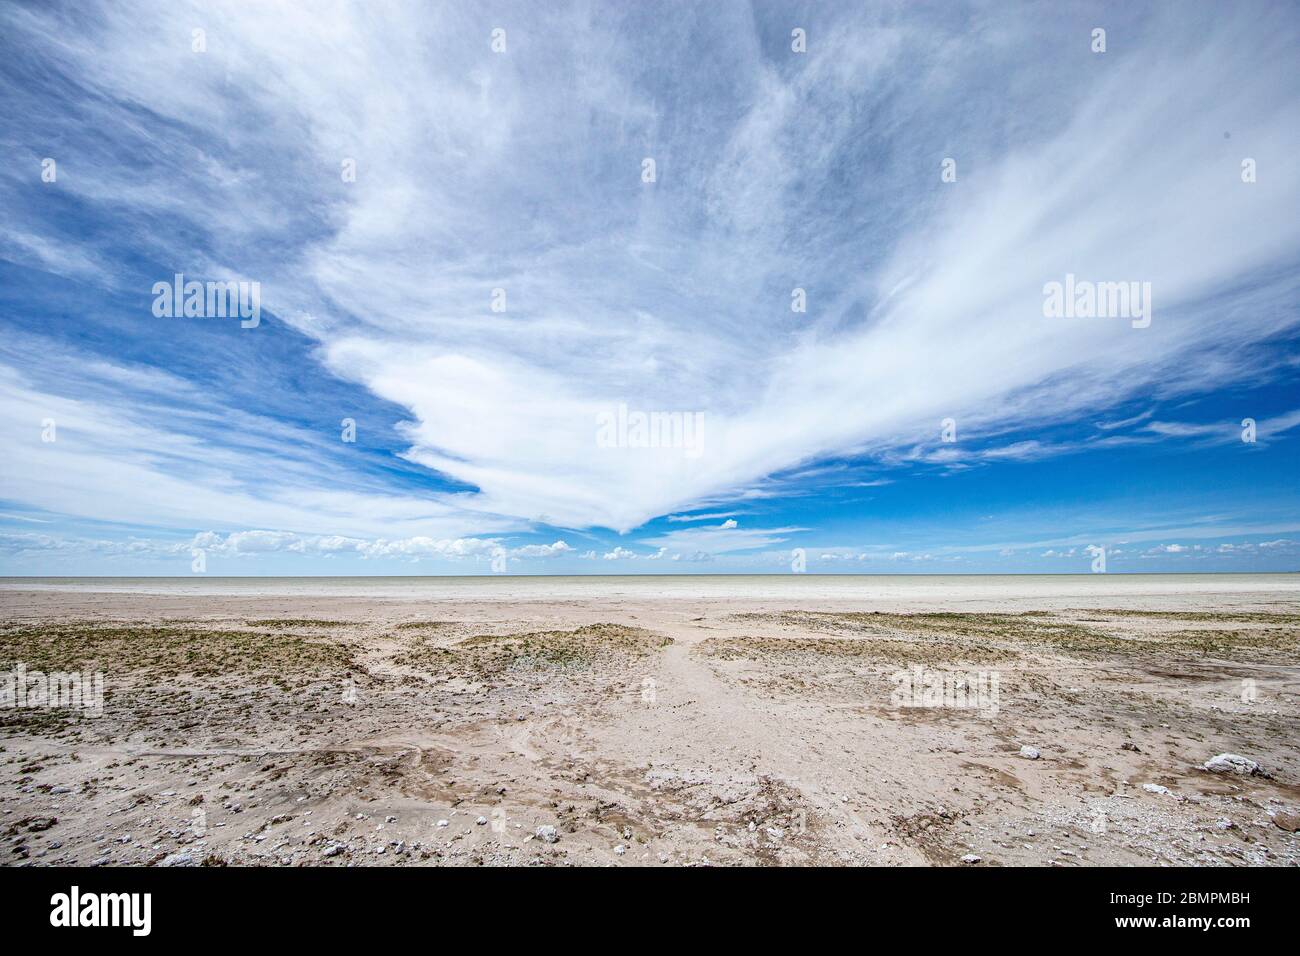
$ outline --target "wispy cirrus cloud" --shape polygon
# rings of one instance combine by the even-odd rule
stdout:
[[[492,541],[533,527],[635,529],[664,514],[681,523],[739,518],[730,506],[827,486],[885,488],[892,476],[835,477],[826,460],[869,457],[885,467],[1013,465],[1125,442],[1207,440],[1218,425],[1178,425],[1150,412],[1108,416],[1127,399],[1190,396],[1259,375],[1259,348],[1294,332],[1300,178],[1288,173],[1300,151],[1299,81],[1291,64],[1300,26],[1284,8],[1107,10],[1116,45],[1102,57],[1087,50],[1092,14],[807,8],[808,54],[789,51],[787,13],[741,4],[674,10],[396,3],[376,18],[363,6],[119,3],[84,11],[58,5],[6,7],[6,139],[20,160],[0,170],[0,189],[19,215],[0,229],[0,251],[14,266],[141,298],[78,346],[94,356],[80,380],[59,367],[71,335],[7,356],[4,501],[46,513],[177,530],[259,528],[319,540]],[[390,410],[394,465],[340,465],[321,434],[194,383],[140,339],[198,334],[148,316],[144,290],[173,271],[256,278],[293,348],[254,338],[249,353],[216,353],[228,384],[265,375],[265,395],[309,365]],[[1153,324],[1044,318],[1042,285],[1067,275],[1152,282]],[[700,455],[670,449],[596,447],[596,412],[620,402],[639,409],[704,413]],[[695,556],[777,547],[808,526],[795,520],[649,533],[637,545]],[[1023,434],[1100,417],[1097,440]],[[33,179],[44,154],[57,153],[61,178],[48,188]],[[966,443],[935,445],[938,421],[953,416]],[[1295,427],[1290,413],[1260,419],[1260,437]],[[34,421],[58,420],[61,441],[42,444]],[[1247,152],[1262,173],[1247,186],[1238,173]],[[957,157],[957,182],[940,181],[940,160]],[[507,30],[507,52],[490,51],[492,28]],[[791,312],[792,289],[807,292],[808,312]],[[196,23],[207,32],[204,53],[190,47]],[[656,160],[656,181],[641,181],[644,158]]]
[[[735,520],[729,519],[718,525],[674,530],[665,533],[644,537],[643,543],[677,552],[720,554],[771,547],[788,541],[790,534],[807,529],[795,526],[772,528],[741,528]]]

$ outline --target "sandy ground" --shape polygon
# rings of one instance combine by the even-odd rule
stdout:
[[[848,593],[733,597],[674,585],[543,599],[523,591],[448,597],[249,593],[150,594],[100,588],[0,589],[0,672],[102,671],[106,689],[102,716],[52,708],[0,708],[0,862],[9,865],[607,865],[1296,865],[1300,772],[1300,579],[1279,576],[1177,590],[1134,584],[1045,587],[1022,599],[1007,589],[855,599]],[[1226,751],[1258,762],[1260,773],[1211,773],[1200,765]],[[905,676],[948,681],[949,694],[907,693]]]

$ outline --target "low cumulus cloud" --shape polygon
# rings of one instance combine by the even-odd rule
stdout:
[[[570,553],[573,549],[562,539],[549,544],[507,547],[497,538],[472,538],[438,539],[421,536],[395,540],[381,539],[370,540],[333,535],[299,535],[294,533],[254,530],[222,534],[211,532],[197,533],[188,547],[214,554],[234,557],[273,553],[290,553],[320,555],[352,554],[367,559],[395,558],[416,560],[423,559],[463,560],[499,556],[541,559],[557,557]]]

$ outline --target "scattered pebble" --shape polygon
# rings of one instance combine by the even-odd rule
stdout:
[[[1300,814],[1286,811],[1279,811],[1273,815],[1272,819],[1274,824],[1284,831],[1294,833],[1300,830]]]

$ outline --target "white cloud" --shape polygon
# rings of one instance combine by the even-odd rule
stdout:
[[[389,558],[459,560],[493,557],[500,554],[513,559],[528,558],[543,559],[566,555],[574,550],[564,540],[558,540],[550,544],[529,545],[507,548],[499,538],[468,538],[438,539],[422,536],[391,540],[382,538],[371,540],[334,535],[307,535],[259,530],[228,533],[204,532],[196,534],[188,546],[218,555],[234,556],[270,553],[333,554],[352,553],[367,559]]]
[[[674,551],[719,554],[762,548],[785,542],[790,534],[807,529],[796,527],[739,529],[735,520],[728,520],[717,526],[696,527],[674,530],[645,538],[642,543]]]
[[[529,545],[514,549],[511,553],[511,556],[547,558],[562,555],[573,550],[564,540],[558,540],[551,544],[535,545]]]
[[[409,412],[407,457],[479,491],[395,496],[377,488],[332,489],[301,468],[285,475],[269,466],[288,455],[221,455],[184,433],[8,379],[22,416],[6,425],[5,499],[54,512],[169,527],[246,526],[364,537],[397,532],[393,554],[441,554],[466,535],[512,531],[544,514],[559,527],[635,528],[652,517],[754,490],[769,475],[832,455],[911,449],[950,414],[971,434],[1090,416],[1129,396],[1202,388],[1207,374],[1195,356],[1216,355],[1215,384],[1239,380],[1251,366],[1237,348],[1291,327],[1293,288],[1264,280],[1293,264],[1300,245],[1300,178],[1265,174],[1248,187],[1235,178],[1241,142],[1266,170],[1285,170],[1300,148],[1290,11],[1214,10],[1214,31],[1178,10],[1132,26],[1126,51],[1072,83],[1040,42],[1043,12],[1005,17],[974,32],[924,15],[843,9],[798,69],[774,69],[749,11],[726,11],[650,36],[647,24],[575,9],[514,9],[519,55],[491,56],[479,13],[464,7],[397,4],[375,18],[360,4],[320,11],[291,4],[110,4],[75,31],[58,10],[9,10],[5,26],[91,90],[76,128],[121,129],[155,115],[176,138],[152,143],[174,180],[138,176],[131,164],[87,164],[60,184],[78,199],[176,225],[164,235],[134,237],[151,252],[262,279],[264,304],[314,341],[328,370]],[[1117,322],[1044,319],[1041,287],[1065,275],[1152,282],[1156,317],[1148,330]],[[595,411],[621,401],[646,409],[704,413],[702,454],[595,446]],[[654,537],[648,545],[708,555],[773,545],[792,529],[738,529],[733,522]],[[68,256],[55,238],[9,229],[4,247],[102,282],[117,234]],[[941,185],[929,154],[936,139],[968,143],[958,183]],[[984,90],[1008,54],[1022,72],[1016,97],[956,98],[954,90]],[[703,50],[727,82],[701,102],[681,76]],[[68,423],[68,443],[39,449],[26,430],[52,408]],[[1029,460],[1060,449],[1029,439],[981,452],[982,459]],[[807,323],[792,329],[787,295],[796,281],[814,290]],[[637,178],[641,154],[661,149],[661,179],[649,190]],[[207,23],[211,49],[198,60],[185,41],[194,22]],[[1229,314],[1216,296],[1251,279]],[[966,451],[938,448],[927,459],[960,465]],[[189,233],[212,237],[196,250],[166,245]],[[357,182],[339,182],[338,161],[357,158]],[[495,287],[508,290],[507,313],[489,311]],[[238,540],[236,552],[275,545],[263,536]],[[644,71],[648,48],[676,57]],[[1151,421],[1151,434],[1202,434]],[[1231,148],[1205,130],[1233,130]]]

